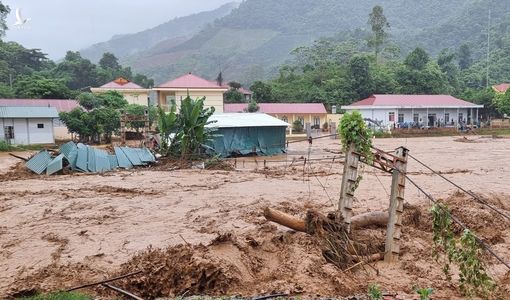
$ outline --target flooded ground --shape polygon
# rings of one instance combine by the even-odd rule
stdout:
[[[236,171],[192,170],[155,171],[151,168],[92,175],[81,174],[33,177],[15,176],[8,172],[19,160],[0,153],[1,189],[0,194],[0,295],[29,289],[47,290],[60,289],[134,269],[148,264],[147,256],[161,263],[194,264],[209,270],[222,266],[217,279],[218,285],[203,293],[254,295],[281,291],[295,294],[331,296],[352,294],[365,291],[369,283],[376,282],[389,291],[413,294],[413,286],[435,287],[438,299],[461,298],[457,289],[445,281],[440,266],[431,257],[432,235],[425,225],[408,226],[404,231],[402,260],[395,265],[375,264],[379,274],[371,268],[355,269],[346,274],[325,261],[313,240],[304,233],[293,233],[264,219],[261,211],[268,205],[302,217],[311,208],[327,213],[336,209],[343,167],[339,140],[319,139],[310,147],[307,142],[290,144],[288,154],[270,158],[241,158],[229,160],[236,166]],[[468,140],[451,137],[394,139],[376,139],[374,145],[388,151],[404,145],[413,155],[458,184],[480,195],[510,213],[510,192],[507,179],[510,175],[510,140],[471,136]],[[411,159],[408,165],[408,174],[435,198],[448,200],[463,213],[462,209],[469,209],[467,224],[478,224],[478,231],[489,236],[493,248],[510,262],[510,223],[499,219],[464,195],[456,194],[457,189]],[[388,208],[391,176],[365,166],[361,172],[363,179],[355,194],[354,213],[383,210]],[[408,182],[405,194],[406,203],[417,206],[425,216],[431,203]],[[490,260],[490,274],[502,282],[503,289],[510,289],[510,273],[494,260]],[[149,247],[156,248],[175,247],[156,253],[143,253]],[[184,257],[192,260],[165,261],[166,254],[175,257]],[[180,243],[195,249],[185,257],[181,254],[191,250],[176,248]],[[229,237],[221,242],[213,242],[227,233]],[[167,289],[167,294],[178,294],[178,290]],[[383,233],[374,231],[374,237],[383,237]],[[207,268],[202,264],[204,260],[210,261]],[[424,225],[431,221],[424,216]],[[222,279],[231,285],[221,285]]]

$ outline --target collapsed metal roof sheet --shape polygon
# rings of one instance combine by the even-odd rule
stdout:
[[[42,150],[37,154],[30,159],[26,164],[27,169],[28,168],[37,174],[42,174],[46,169],[48,165],[52,159],[50,154],[46,150]]]
[[[141,166],[146,164],[140,159],[140,157],[135,149],[127,147],[121,147],[122,150],[134,167],[135,166]]]
[[[88,146],[80,143],[75,145],[72,141],[60,146],[60,154],[54,158],[45,150],[37,154],[25,164],[26,166],[37,174],[41,174],[46,170],[47,174],[50,175],[62,170],[64,165],[64,159],[69,162],[72,169],[84,172],[102,173],[110,171],[120,167],[128,169],[133,167],[134,165],[139,166],[145,165],[156,161],[154,156],[148,148],[113,147],[115,154],[109,154],[106,150]]]
[[[47,175],[51,175],[63,169],[63,158],[65,157],[64,154],[60,154],[50,162],[48,164],[46,169],[46,173]]]
[[[133,167],[132,163],[130,161],[126,155],[122,150],[120,147],[114,147],[114,151],[117,158],[119,167],[122,168],[129,169]]]

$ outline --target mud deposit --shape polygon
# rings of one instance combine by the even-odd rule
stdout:
[[[386,293],[413,300],[415,287],[434,287],[434,299],[463,299],[455,283],[448,282],[432,256],[432,239],[429,201],[408,183],[406,191],[406,205],[400,262],[392,265],[379,262],[343,271],[327,261],[323,255],[323,245],[316,237],[292,231],[265,220],[262,209],[268,206],[302,218],[311,209],[327,214],[335,209],[338,199],[342,169],[338,156],[339,142],[325,139],[315,142],[310,151],[310,158],[330,158],[304,165],[302,158],[308,156],[308,144],[292,144],[288,155],[267,160],[265,169],[261,158],[238,159],[236,171],[200,170],[150,170],[124,171],[101,175],[67,175],[42,177],[19,173],[19,166],[9,170],[17,162],[0,158],[2,185],[0,193],[0,296],[4,297],[18,293],[62,289],[139,270],[141,274],[119,281],[114,284],[146,298],[200,295],[233,295],[252,296],[276,293],[286,293],[294,295],[333,297],[365,293],[370,282],[379,284]],[[485,139],[483,143],[456,143],[452,137],[441,138],[391,139],[376,140],[376,146],[390,150],[404,144],[416,156],[457,183],[481,195],[487,202],[510,215],[510,196],[506,179],[510,174],[509,139]],[[505,260],[510,261],[510,221],[474,201],[411,160],[408,169],[411,177],[435,197],[446,202],[456,216],[471,228]],[[354,214],[387,209],[391,176],[365,167],[354,205]],[[510,293],[510,274],[501,263],[487,255],[485,260],[489,274],[499,282],[501,296]],[[384,241],[385,229],[369,228],[354,233],[361,239],[379,244]],[[101,287],[84,291],[107,298],[116,296]]]

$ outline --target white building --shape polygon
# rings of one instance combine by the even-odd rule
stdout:
[[[483,108],[483,105],[478,105],[447,95],[373,95],[368,98],[340,108],[348,111],[358,110],[365,119],[369,119],[384,126],[407,127],[453,127],[478,124],[480,118],[478,109]]]
[[[58,118],[58,114],[55,107],[12,107],[0,106],[0,125],[3,130],[0,134],[0,140],[5,140],[11,144],[20,144],[24,145],[31,144],[55,144],[53,125],[53,120]]]

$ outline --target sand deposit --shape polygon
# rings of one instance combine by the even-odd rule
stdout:
[[[404,231],[401,260],[396,265],[387,265],[381,262],[343,272],[324,259],[319,241],[304,233],[297,233],[265,220],[262,212],[267,205],[302,218],[310,208],[325,213],[336,209],[340,187],[342,168],[339,140],[315,140],[310,150],[307,143],[291,144],[289,154],[273,158],[260,158],[242,158],[231,162],[238,170],[168,170],[163,167],[96,175],[73,174],[47,177],[23,174],[15,159],[0,155],[0,295],[6,296],[22,291],[61,289],[141,269],[143,274],[121,281],[116,284],[145,297],[191,295],[195,294],[252,296],[279,292],[310,296],[346,296],[365,292],[369,283],[379,283],[387,293],[411,299],[414,287],[433,287],[435,299],[460,299],[461,295],[455,285],[446,281],[439,264],[432,259],[432,236],[428,211],[430,202],[409,183],[406,190],[406,202],[416,207],[419,213],[414,222],[407,222]],[[458,143],[455,137],[435,138],[379,139],[375,141],[376,146],[390,151],[401,145],[410,149],[412,154],[457,183],[481,195],[493,205],[510,213],[510,194],[506,179],[510,174],[509,139],[485,139],[480,143]],[[447,201],[455,214],[471,227],[505,259],[510,262],[510,223],[474,201],[411,160],[408,166],[409,175],[434,196]],[[387,209],[391,176],[364,166],[362,171],[363,179],[356,193],[354,214]],[[502,289],[510,293],[510,273],[494,259],[487,257],[489,273],[499,281]],[[384,240],[384,229],[368,229],[362,233],[375,240]],[[107,296],[112,294],[100,288],[86,291]],[[311,164],[304,165],[304,158],[311,159]]]

